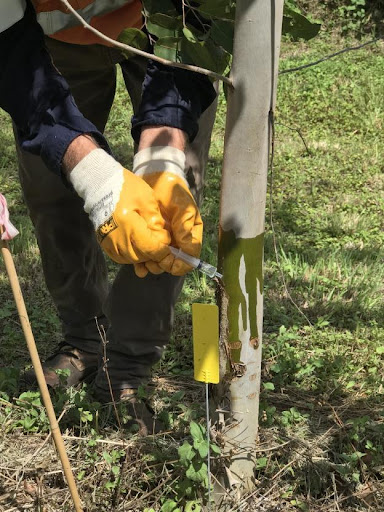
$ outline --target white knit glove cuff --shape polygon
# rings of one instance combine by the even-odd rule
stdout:
[[[94,150],[81,160],[70,173],[69,178],[78,195],[84,199],[84,209],[88,214],[96,229],[110,218],[115,209],[119,199],[124,180],[123,167],[112,157],[103,150],[98,148]]]
[[[133,165],[133,172],[137,175],[142,177],[149,174],[166,171],[176,175],[184,179],[188,186],[185,176],[185,162],[186,158],[184,152],[176,148],[169,146],[155,146],[146,148],[140,151],[134,156]]]

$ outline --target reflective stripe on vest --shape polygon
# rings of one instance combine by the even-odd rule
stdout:
[[[44,8],[44,1],[35,0],[34,4],[37,5],[37,18],[39,23],[42,27],[46,35],[52,35],[58,32],[81,25],[81,23],[74,17],[72,13],[64,12],[57,10],[46,12],[41,12]],[[75,9],[89,24],[93,18],[114,11],[125,5],[132,3],[133,0],[94,0],[93,2],[81,9]]]
[[[0,0],[0,33],[6,30],[19,21],[23,18],[26,6],[25,0]]]

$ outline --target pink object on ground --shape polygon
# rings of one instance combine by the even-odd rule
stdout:
[[[7,206],[7,202],[4,196],[0,192],[0,224],[3,228],[3,232],[1,236],[1,240],[10,240],[19,234],[18,230],[13,226],[9,219],[9,214]]]

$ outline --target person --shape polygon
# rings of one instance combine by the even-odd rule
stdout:
[[[132,400],[138,387],[150,376],[151,367],[159,360],[170,337],[176,300],[189,267],[170,253],[169,245],[173,245],[195,256],[199,256],[202,239],[202,223],[197,204],[201,199],[204,171],[215,113],[216,91],[208,78],[188,70],[164,66],[154,61],[135,56],[128,58],[81,26],[58,0],[1,0],[0,5],[0,107],[10,114],[14,124],[22,191],[36,232],[46,283],[57,309],[63,328],[63,342],[43,366],[47,383],[54,388],[59,382],[58,369],[68,369],[67,385],[75,385],[92,378],[95,396],[99,401]],[[133,106],[132,135],[137,149],[133,163],[133,172],[127,170],[114,159],[103,133],[114,98],[117,64],[120,68]],[[142,27],[141,3],[137,0],[84,0],[74,3],[78,12],[104,33],[115,39],[121,30],[128,27]],[[113,283],[109,288],[105,259],[101,249],[121,266]]]

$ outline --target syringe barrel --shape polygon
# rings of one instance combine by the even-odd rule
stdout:
[[[200,260],[194,257],[189,255],[181,250],[174,247],[170,246],[170,249],[172,253],[175,257],[180,259],[182,260],[194,268],[197,268],[200,263]]]

